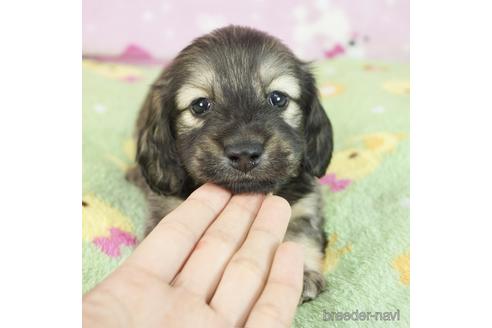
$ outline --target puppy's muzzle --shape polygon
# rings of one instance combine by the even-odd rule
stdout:
[[[262,144],[257,142],[243,142],[241,143],[237,143],[230,145],[224,146],[224,154],[227,158],[229,160],[229,164],[234,168],[245,173],[250,171],[260,163],[264,148]]]

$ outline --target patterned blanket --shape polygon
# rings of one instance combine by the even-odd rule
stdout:
[[[294,327],[409,327],[409,65],[338,59],[334,61],[321,61],[314,65],[323,104],[331,119],[334,128],[335,148],[333,159],[325,176],[320,179],[325,192],[327,224],[325,228],[329,238],[324,270],[329,288],[315,300],[299,307],[294,323]],[[126,168],[134,162],[135,145],[132,136],[136,116],[147,89],[160,70],[158,66],[136,66],[83,60],[83,195],[82,202],[83,224],[83,292],[88,291],[121,263],[131,252],[142,236],[144,219],[146,215],[143,194],[123,178]]]

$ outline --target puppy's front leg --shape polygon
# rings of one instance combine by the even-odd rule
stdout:
[[[322,271],[324,255],[327,242],[323,227],[324,225],[324,219],[321,213],[321,202],[319,192],[313,192],[296,202],[292,207],[292,216],[286,233],[285,240],[293,241],[302,245],[305,251],[304,278],[303,291],[301,297],[301,303],[314,299],[325,288],[326,284]]]

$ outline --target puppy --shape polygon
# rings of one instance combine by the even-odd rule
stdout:
[[[305,248],[305,268],[302,301],[312,300],[325,288],[325,282],[322,272],[322,261],[326,244],[322,200],[316,177],[324,175],[331,158],[333,145],[331,124],[319,100],[314,78],[306,64],[298,59],[288,48],[275,38],[257,30],[243,27],[228,26],[196,39],[177,56],[152,85],[137,120],[137,166],[128,172],[126,177],[146,193],[150,212],[148,232],[167,214],[176,207],[197,187],[209,181],[228,189],[234,193],[272,192],[288,200],[292,208],[292,214],[285,239],[302,243]]]

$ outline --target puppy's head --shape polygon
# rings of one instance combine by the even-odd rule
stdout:
[[[330,123],[318,99],[314,79],[306,64],[297,59],[280,41],[264,33],[247,28],[231,26],[217,30],[196,40],[181,52],[157,80],[147,98],[138,123],[139,136],[137,154],[137,160],[148,183],[153,190],[162,194],[178,194],[188,179],[198,184],[210,181],[220,185],[236,193],[245,192],[268,192],[274,190],[303,171],[315,176],[322,176],[330,160],[332,151],[332,132]]]

